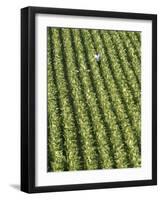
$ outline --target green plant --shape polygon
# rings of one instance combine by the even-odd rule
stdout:
[[[141,167],[141,110],[141,87],[140,82],[141,78],[140,47],[140,33],[117,31],[95,30],[59,28],[48,28],[48,171],[55,171],[88,170],[99,169],[120,168],[137,167]],[[100,60],[96,62],[95,55],[98,51],[100,55]]]

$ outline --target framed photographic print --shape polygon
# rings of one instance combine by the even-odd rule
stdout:
[[[157,181],[157,16],[153,14],[144,14],[86,10],[34,7],[28,7],[21,10],[21,190],[29,193],[42,192],[76,190],[122,187],[156,185]]]

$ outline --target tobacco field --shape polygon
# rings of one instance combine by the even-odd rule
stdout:
[[[48,172],[62,171],[85,170],[125,168],[134,168],[141,167],[141,32],[102,30],[47,27],[47,32],[47,66],[48,92],[47,96],[48,100],[48,142],[47,146],[48,164]],[[97,61],[95,57],[98,52],[101,58]]]

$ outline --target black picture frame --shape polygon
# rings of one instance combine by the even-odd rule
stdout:
[[[27,7],[21,9],[21,190],[28,193],[47,192],[64,191],[73,190],[96,189],[123,187],[139,186],[156,185],[157,183],[157,15],[151,14],[128,13],[118,12],[101,11],[91,10],[84,10],[66,9],[56,8],[34,7]],[[63,15],[82,16],[100,17],[115,18],[130,19],[147,20],[152,20],[152,180],[127,181],[119,182],[96,183],[82,184],[68,185],[50,186],[46,186],[36,187],[35,184],[35,117],[35,94],[36,90],[35,85],[35,15],[39,13],[42,14],[58,14]]]

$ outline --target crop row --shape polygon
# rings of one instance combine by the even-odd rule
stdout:
[[[116,104],[115,103],[116,108],[115,109],[116,111],[115,113],[113,112],[110,113],[111,107],[111,100],[109,97],[109,91],[107,94],[105,87],[105,83],[104,85],[103,80],[100,74],[99,66],[94,60],[92,55],[96,54],[95,53],[95,50],[88,30],[84,30],[81,32],[84,39],[84,43],[86,47],[87,51],[87,53],[91,68],[91,73],[93,73],[94,84],[95,84],[97,89],[98,95],[100,99],[101,105],[104,111],[105,119],[109,126],[111,134],[111,138],[114,134],[116,130],[116,142],[119,135],[121,138],[121,135],[123,140],[122,142],[128,151],[132,165],[139,165],[140,161],[139,156],[139,152],[136,139],[133,134],[131,128],[127,119],[124,114],[125,113],[120,112],[119,108],[121,108]],[[120,129],[120,131],[114,128],[114,124]],[[114,151],[118,153],[118,150],[117,149]],[[115,144],[115,140],[111,143]],[[122,133],[119,132],[123,129]],[[117,111],[117,117],[116,119],[116,114]]]
[[[139,60],[141,60],[141,43],[136,34],[136,32],[127,32],[126,34],[129,38],[133,46],[133,48]],[[141,34],[140,32],[139,35]]]
[[[78,147],[79,138],[78,137],[79,132],[78,131],[78,127],[76,126],[75,119],[70,99],[70,94],[67,83],[65,78],[65,74],[63,70],[64,68],[63,58],[61,49],[61,45],[59,41],[59,34],[58,30],[51,30],[52,34],[51,32],[52,41],[55,41],[53,42],[52,42],[54,53],[54,63],[53,65],[55,78],[57,82],[58,91],[59,91],[60,110],[60,114],[62,118],[62,127],[64,140],[64,144],[66,153],[66,160],[67,170],[77,170],[82,168],[81,163],[81,157],[80,150]]]
[[[90,106],[92,112],[92,116],[96,125],[96,129],[98,137],[101,137],[101,131],[105,138],[107,138],[109,142],[108,142],[110,149],[114,155],[113,156],[114,161],[116,162],[115,167],[125,167],[128,165],[126,152],[124,148],[124,144],[122,142],[120,131],[114,116],[112,111],[111,113],[111,108],[107,99],[101,86],[101,79],[100,81],[97,73],[93,74],[93,68],[91,67],[97,67],[94,59],[93,65],[92,66],[89,59],[93,59],[93,57],[89,58],[85,56],[89,55],[86,49],[87,48],[83,40],[83,34],[82,32],[81,34],[79,30],[72,30],[74,37],[74,41],[76,46],[77,54],[80,65],[80,74],[85,90],[86,96],[87,94],[87,101]],[[110,121],[110,125],[106,120],[107,116]],[[91,51],[91,56],[94,55]],[[104,139],[99,138],[103,141]]]
[[[124,73],[120,65],[120,61],[118,60],[117,55],[115,52],[115,48],[113,44],[111,39],[111,35],[108,33],[106,33],[102,34],[101,32],[102,43],[103,41],[102,45],[104,45],[105,52],[107,56],[106,57],[107,61],[106,62],[108,66],[109,65],[108,69],[105,66],[104,69],[106,70],[105,75],[107,72],[107,70],[110,69],[112,76],[110,80],[114,80],[119,93],[125,108],[124,111],[127,111],[128,115],[129,120],[130,119],[133,130],[134,128],[134,133],[137,135],[138,139],[138,143],[140,143],[140,108],[135,102],[133,98],[133,96],[128,86],[126,76],[125,78]]]
[[[59,106],[58,91],[57,85],[53,72],[53,62],[51,58],[53,57],[53,54],[51,46],[51,30],[48,29],[49,32],[48,37],[48,72],[47,70],[48,76],[48,152],[49,168],[50,169],[54,171],[64,171],[65,169],[65,160],[66,160],[63,150],[64,152],[64,146],[63,137],[61,129],[61,119]]]
[[[133,66],[130,61],[131,61],[129,56],[128,55],[128,51],[127,54],[125,50],[126,48],[124,46],[125,40],[128,37],[121,39],[120,37],[123,33],[121,31],[117,32],[116,31],[112,31],[110,32],[109,32],[111,36],[115,50],[115,52],[118,54],[115,56],[118,56],[118,61],[120,62],[120,66],[121,66],[125,76],[127,80],[130,84],[130,88],[132,91],[134,95],[135,100],[139,106],[140,103],[140,83],[137,74],[133,68]],[[128,48],[132,48],[131,46]]]
[[[140,60],[138,58],[136,53],[135,52],[135,48],[133,48],[132,44],[129,38],[127,37],[125,32],[119,32],[120,37],[124,42],[126,50],[127,48],[127,53],[129,57],[131,64],[135,71],[138,76],[139,81],[141,84],[141,73]]]
[[[92,30],[86,30],[59,28],[48,28],[48,149],[49,171],[57,171],[106,168],[115,168],[138,167],[140,166],[140,101],[140,89],[136,76],[139,76],[139,72],[130,69],[129,59],[131,54],[127,56],[123,49],[123,45],[127,45],[127,42],[123,40],[117,32],[113,32]],[[96,62],[94,56],[98,51],[101,56],[100,62]],[[140,36],[135,35],[136,39]],[[130,82],[132,86],[127,83]],[[128,36],[130,42],[130,37]]]
[[[91,33],[94,42],[97,47],[97,51],[100,52],[102,57],[101,62],[100,68],[102,71],[102,75],[104,82],[104,84],[108,91],[109,91],[108,94],[111,95],[111,103],[112,101],[117,114],[122,113],[122,116],[119,118],[123,120],[119,123],[123,123],[125,118],[127,122],[131,124],[131,127],[135,135],[135,131],[137,134],[137,140],[140,140],[140,129],[139,125],[140,117],[139,113],[133,113],[134,105],[130,104],[128,104],[128,97],[126,97],[124,93],[121,90],[121,88],[119,84],[119,80],[116,80],[115,76],[113,73],[113,67],[112,69],[109,65],[108,57],[107,59],[105,48],[101,48],[103,47],[103,42],[101,37],[102,36],[98,34],[97,31],[93,30]]]

